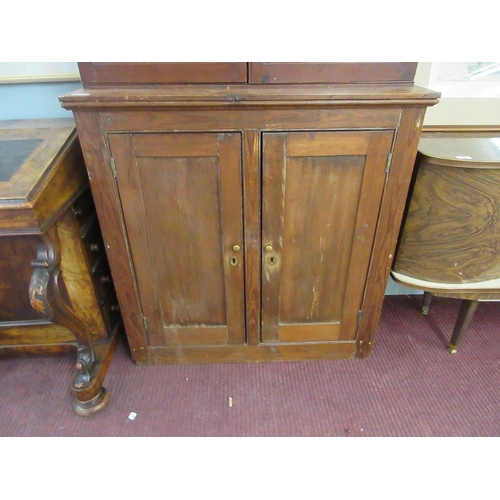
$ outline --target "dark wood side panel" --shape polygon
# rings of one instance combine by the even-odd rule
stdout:
[[[396,246],[415,160],[418,143],[425,113],[425,107],[403,110],[401,120],[393,150],[392,162],[386,186],[384,190],[381,212],[379,218],[377,233],[373,250],[373,256],[369,269],[366,288],[367,292],[363,302],[363,315],[358,331],[358,357],[364,358],[370,355],[383,303],[384,296]]]
[[[143,62],[139,63],[121,62],[80,62],[78,64],[83,86],[87,87],[109,85],[114,87],[118,85],[157,84],[196,83],[247,83],[247,62],[209,62],[199,63],[177,62]]]
[[[116,181],[112,173],[108,148],[101,130],[99,113],[75,112],[74,115],[89,177],[91,187],[107,253],[121,311],[129,345],[134,359],[139,362],[148,362],[147,341],[141,316],[140,304],[129,258],[129,253],[121,214],[122,210],[116,186]]]
[[[0,322],[8,322],[26,320],[40,320],[40,316],[30,305],[28,293],[31,278],[33,271],[31,263],[36,257],[37,251],[38,237],[25,236],[17,238],[0,238],[0,303],[2,306],[0,312]]]
[[[371,83],[406,82],[413,82],[417,67],[417,63],[412,62],[406,63],[387,62],[383,63],[375,62],[371,63],[329,62],[282,63],[276,62],[255,62],[250,64],[250,83],[263,84],[314,83]]]

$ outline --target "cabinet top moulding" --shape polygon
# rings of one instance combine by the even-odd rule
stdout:
[[[70,110],[83,109],[167,109],[208,108],[212,109],[245,108],[315,107],[348,106],[432,106],[438,102],[439,93],[413,85],[417,63],[225,63],[98,63],[84,62],[79,64],[83,88],[59,98],[63,107]]]
[[[78,90],[59,98],[63,107],[71,109],[88,108],[146,108],[159,107],[163,108],[208,107],[240,107],[267,106],[271,107],[296,106],[329,106],[333,104],[346,106],[358,104],[375,106],[381,104],[431,106],[437,103],[440,93],[410,84],[403,85],[361,84],[353,85],[330,84],[318,86],[294,85],[255,86],[243,85],[174,85],[162,88],[147,88],[125,87],[109,89]]]

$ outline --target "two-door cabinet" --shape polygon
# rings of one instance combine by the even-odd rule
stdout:
[[[231,362],[366,357],[371,352],[405,203],[426,106],[436,104],[439,94],[413,85],[416,63],[79,63],[84,89],[61,97],[63,107],[73,110],[133,359],[139,363]]]

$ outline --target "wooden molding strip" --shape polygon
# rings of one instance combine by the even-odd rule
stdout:
[[[500,133],[500,125],[424,125],[423,128],[422,133],[433,132],[471,132]]]

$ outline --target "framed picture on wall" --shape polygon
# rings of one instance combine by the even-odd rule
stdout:
[[[0,65],[0,84],[38,83],[63,82],[80,81],[80,77],[77,64],[76,62],[2,62]]]
[[[474,98],[496,98],[500,97],[500,62],[440,62],[432,64],[430,73],[429,84],[432,88],[441,92],[443,97]]]

